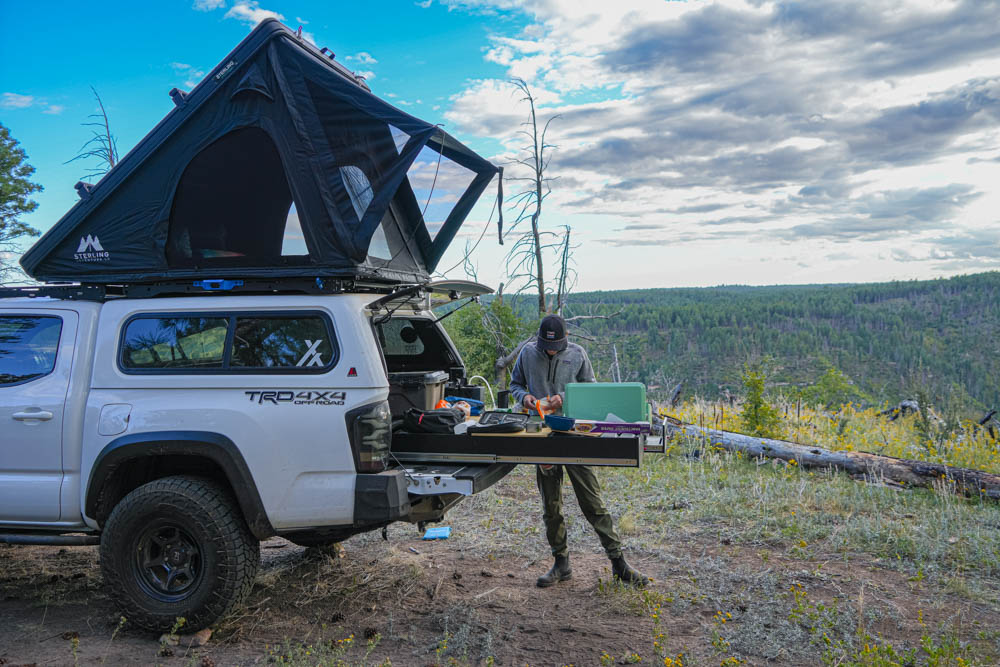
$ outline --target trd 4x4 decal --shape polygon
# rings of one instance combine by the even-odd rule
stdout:
[[[346,392],[333,390],[258,390],[243,392],[249,397],[249,401],[261,405],[266,403],[275,404],[290,403],[296,405],[313,405],[340,406],[344,405],[346,398]]]

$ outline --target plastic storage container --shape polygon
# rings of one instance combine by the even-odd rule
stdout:
[[[604,420],[608,414],[613,414],[627,422],[645,421],[649,419],[646,397],[646,389],[644,384],[635,382],[625,383],[567,383],[566,388],[563,415],[576,419]]]
[[[422,410],[432,410],[438,402],[444,398],[445,386],[449,378],[448,372],[443,371],[434,371],[430,372],[397,372],[389,374],[390,393],[388,398],[392,415],[402,415],[408,408],[416,408]]]

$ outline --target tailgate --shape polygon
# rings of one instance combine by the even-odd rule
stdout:
[[[408,493],[415,495],[432,495],[459,494],[463,496],[469,496],[487,489],[504,477],[514,468],[513,464],[494,463],[490,464],[456,465],[406,465],[402,468],[408,484]]]

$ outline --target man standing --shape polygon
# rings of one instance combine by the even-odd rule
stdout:
[[[528,344],[523,347],[512,373],[511,390],[516,400],[530,412],[537,412],[537,400],[548,397],[549,410],[560,411],[563,403],[565,387],[568,382],[595,382],[592,366],[584,348],[568,341],[565,321],[557,315],[549,315],[542,320],[535,344]],[[615,531],[612,518],[602,501],[599,483],[592,469],[581,465],[570,465],[565,467],[582,512],[595,530],[612,564],[613,575],[624,583],[644,586],[650,580],[629,566],[622,555],[620,539]],[[555,561],[553,567],[536,581],[539,587],[546,587],[571,578],[565,520],[562,514],[563,465],[537,467],[537,483],[543,502],[546,533]]]

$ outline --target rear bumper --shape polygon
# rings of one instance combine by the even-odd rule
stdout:
[[[358,474],[356,478],[354,505],[354,524],[360,526],[386,523],[403,519],[409,516],[411,507],[407,490],[407,480],[402,470],[389,470],[376,474]]]
[[[417,466],[389,470],[376,474],[358,474],[356,478],[354,505],[354,527],[379,526],[400,520],[409,521],[425,520],[428,506],[432,506],[443,515],[444,510],[458,502],[460,498],[483,491],[499,481],[513,469],[514,464],[493,464],[489,465]]]

